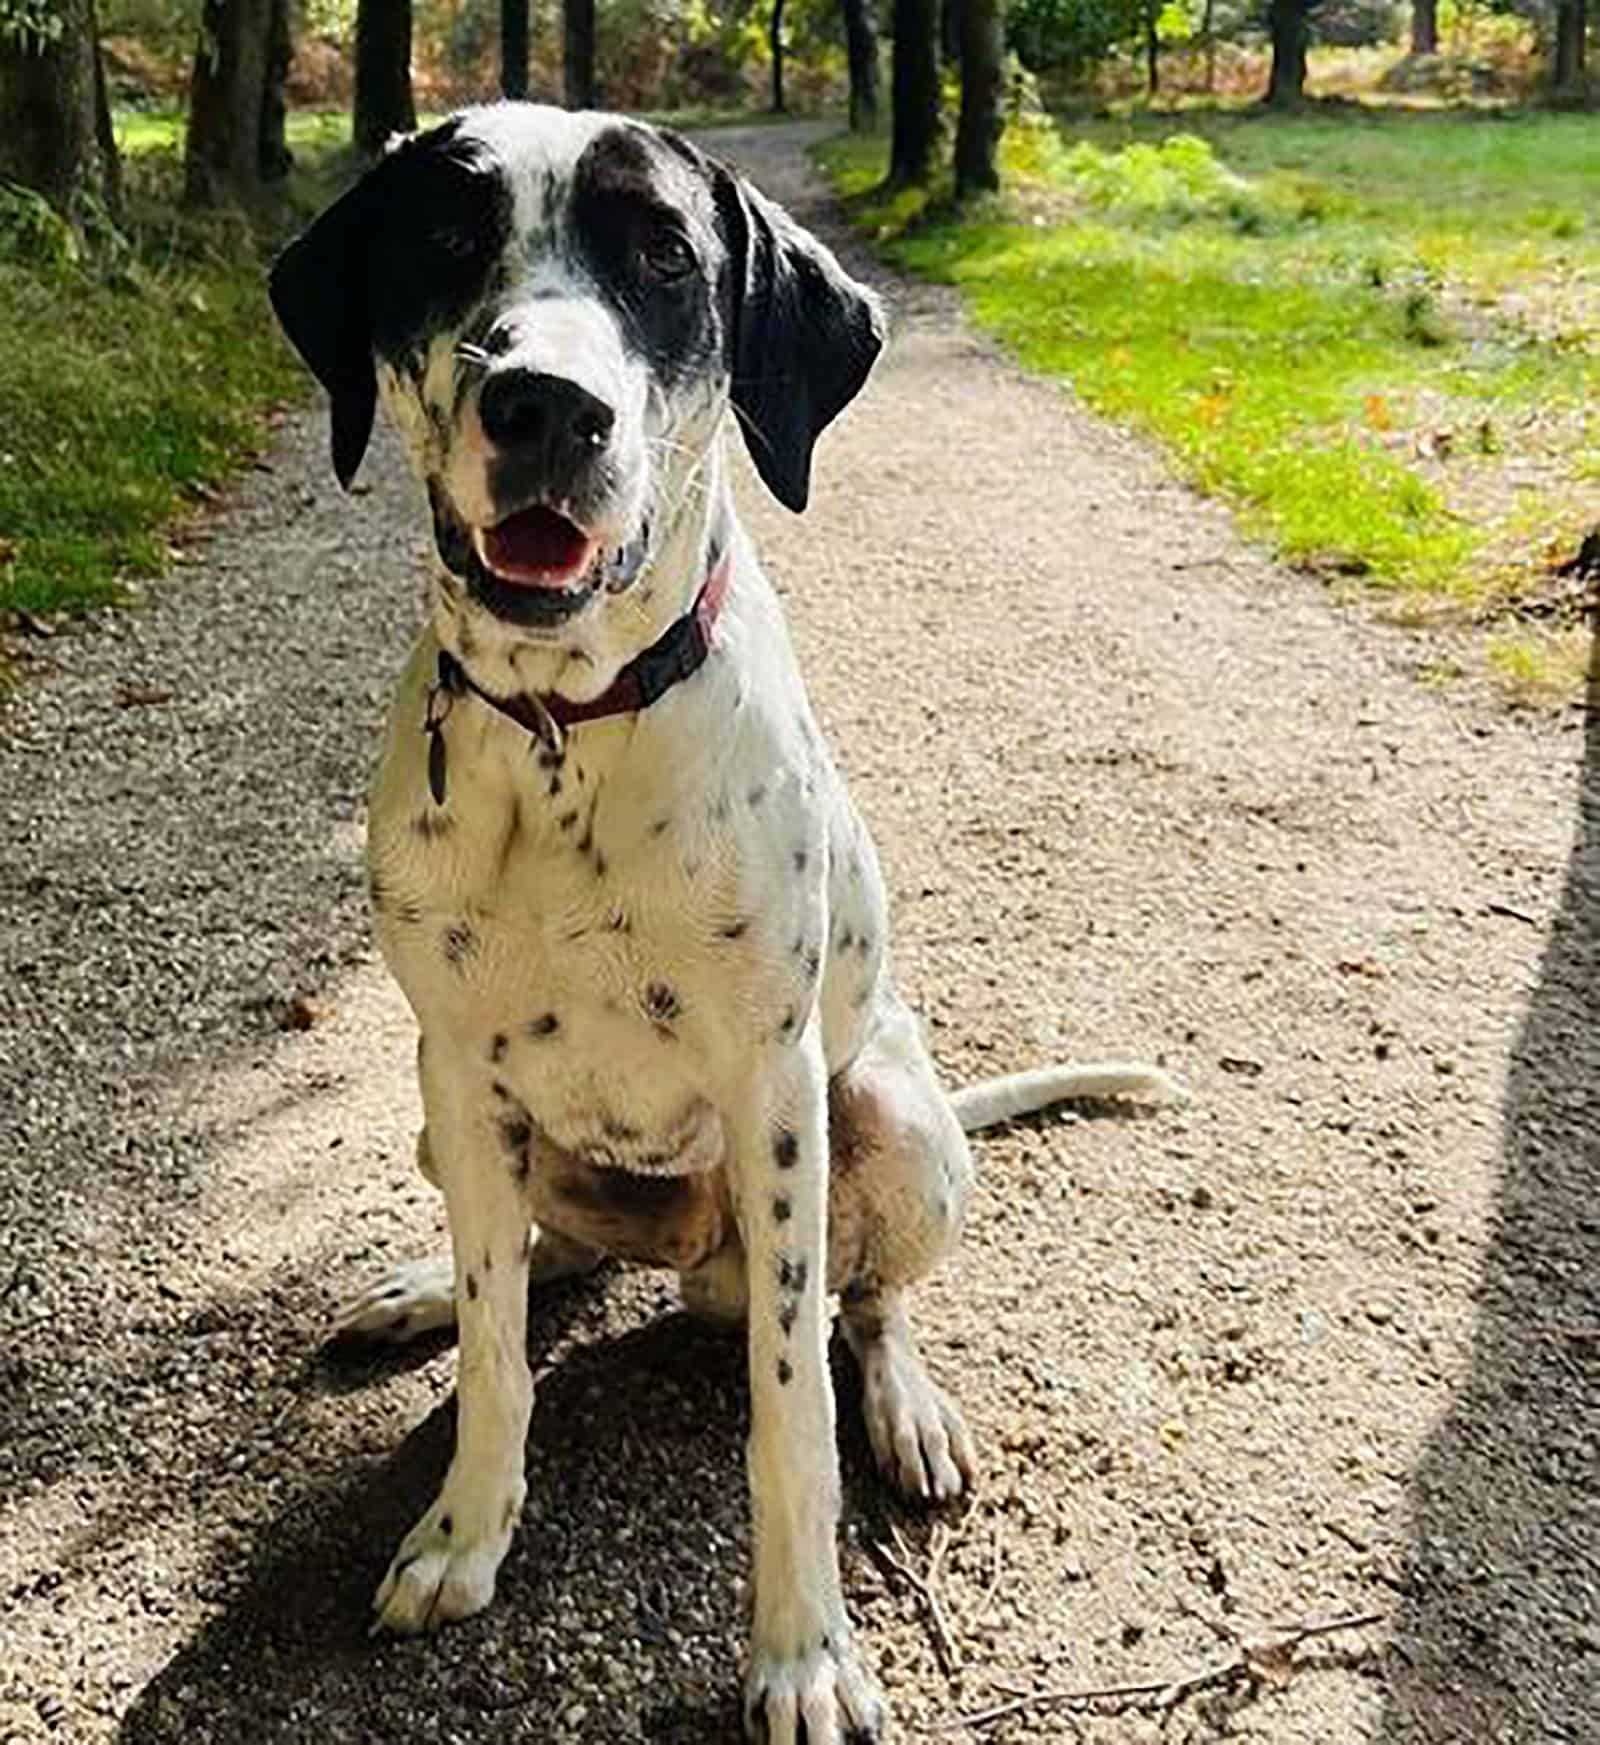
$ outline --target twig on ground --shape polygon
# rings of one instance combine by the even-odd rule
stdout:
[[[929,1562],[926,1576],[919,1574],[912,1565],[910,1550],[898,1526],[890,1526],[895,1549],[880,1543],[878,1549],[885,1562],[905,1579],[922,1601],[928,1615],[935,1652],[946,1678],[953,1678],[961,1667],[959,1650],[948,1625],[937,1588],[941,1565],[950,1545],[950,1530],[944,1522],[938,1522],[933,1528],[929,1544]]]
[[[1293,1652],[1303,1641],[1383,1622],[1386,1614],[1377,1611],[1268,1626],[1261,1635],[1239,1641],[1230,1657],[1195,1672],[1151,1681],[1063,1690],[1024,1690],[997,1682],[994,1688],[1013,1697],[1009,1702],[922,1727],[922,1732],[939,1733],[981,1728],[1023,1712],[1080,1704],[1116,1704],[1118,1713],[1134,1707],[1166,1711],[1200,1690],[1232,1684],[1245,1677],[1285,1685],[1294,1677]]]

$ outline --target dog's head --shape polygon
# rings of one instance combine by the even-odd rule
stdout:
[[[746,182],[674,134],[617,117],[505,103],[465,113],[397,145],[281,255],[272,272],[271,298],[284,330],[331,397],[333,468],[348,486],[368,444],[379,391],[390,405],[428,490],[441,562],[439,613],[453,640],[509,659],[519,675],[593,695],[688,602],[647,584],[657,556],[681,542],[697,504],[703,521],[703,471],[727,409],[736,413],[760,477],[786,507],[805,507],[814,441],[861,387],[883,342],[880,308],[820,244]]]

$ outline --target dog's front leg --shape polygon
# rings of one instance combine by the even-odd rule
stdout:
[[[872,1679],[857,1655],[843,1601],[837,1551],[839,1483],[834,1404],[827,1358],[826,1277],[827,1141],[825,1070],[815,1018],[801,1042],[771,1057],[772,1076],[758,1073],[733,1124],[740,1223],[748,1262],[749,1349],[752,1426],[748,1452],[754,1543],[752,1646],[745,1698],[745,1725],[751,1737],[775,1745],[838,1745],[881,1738],[885,1711]]]
[[[462,1092],[445,1075],[424,1071],[423,1091],[439,1182],[446,1199],[454,1259],[455,1303],[459,1331],[457,1434],[453,1459],[439,1496],[404,1540],[375,1598],[375,1628],[413,1633],[481,1610],[493,1597],[496,1575],[525,1499],[524,1448],[533,1397],[525,1345],[530,1221],[522,1193],[486,1111],[462,1108]]]

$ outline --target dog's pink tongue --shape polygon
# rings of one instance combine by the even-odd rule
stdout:
[[[531,587],[560,589],[574,585],[584,576],[594,556],[595,542],[570,520],[548,507],[538,506],[514,514],[481,534],[481,555],[487,567],[504,580]]]

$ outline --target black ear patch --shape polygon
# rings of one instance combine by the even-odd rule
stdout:
[[[489,148],[451,120],[400,144],[329,208],[278,257],[269,279],[271,302],[285,333],[330,396],[333,465],[341,485],[348,487],[369,440],[378,396],[374,359],[421,358],[432,335],[463,317],[483,292],[505,248],[511,224],[512,192]]]
[[[270,273],[269,292],[273,308],[287,337],[330,396],[332,462],[341,487],[348,488],[368,444],[377,398],[371,314],[366,293],[364,258],[369,231],[370,183],[365,179],[333,204],[279,256]]]
[[[808,500],[812,451],[821,432],[860,391],[884,343],[884,319],[878,297],[847,275],[829,250],[747,182],[720,165],[713,165],[714,193],[729,257],[732,311],[730,327],[731,398],[757,471],[777,499],[793,511],[803,510]]]

